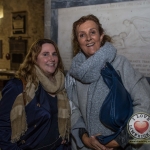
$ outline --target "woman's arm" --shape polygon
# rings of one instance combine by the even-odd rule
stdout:
[[[20,94],[20,93],[22,89],[17,86],[14,80],[17,80],[18,83],[18,80],[16,79],[12,80],[10,80],[3,89],[2,92],[2,98],[0,102],[0,146],[1,150],[10,150],[8,149],[15,150],[21,150],[17,145],[16,143],[11,143],[10,139],[11,135],[11,131],[10,116],[10,112],[15,99],[18,94]]]
[[[97,147],[101,148],[105,150],[106,148],[106,147],[98,142],[94,136],[92,137],[87,136],[83,134],[83,139],[81,134],[80,136],[80,131],[81,129],[85,129],[86,132],[86,127],[83,117],[82,112],[80,110],[78,99],[77,93],[76,84],[74,79],[68,75],[67,74],[66,81],[66,87],[68,95],[69,100],[70,98],[71,111],[72,109],[71,118],[71,122],[72,126],[71,128],[72,134],[74,138],[72,138],[76,140],[76,144],[81,148],[85,146],[92,149]],[[82,107],[83,110],[83,106],[80,104]],[[70,86],[67,86],[68,85]]]
[[[121,77],[123,83],[126,89],[130,94],[133,101],[133,113],[144,112],[150,114],[150,87],[145,77],[140,73],[134,69],[130,63],[126,58],[122,56],[118,56],[117,60],[115,61],[114,61],[113,65],[116,70],[118,70]],[[117,65],[118,64],[120,65]]]
[[[118,71],[124,85],[126,89],[129,93],[130,94],[133,101],[133,113],[144,112],[150,114],[150,87],[144,76],[133,68],[129,61],[123,56],[117,56],[117,57],[112,64],[113,64],[114,68]],[[126,147],[128,144],[129,138],[129,134],[126,128],[116,137],[115,141],[123,148]]]
[[[90,136],[86,133],[84,133],[81,139],[82,139],[82,141],[86,147],[91,148],[89,149],[100,150],[98,149],[105,150],[113,150],[113,148],[118,147],[118,146],[117,142],[113,140],[114,141],[112,141],[106,145],[104,145],[100,143],[99,142],[96,138],[97,137],[93,136],[88,137]]]
[[[75,92],[73,92],[73,99],[76,99],[76,103],[75,103],[72,101],[70,101],[71,105],[71,132],[76,141],[76,142],[79,147],[83,147],[84,146],[80,138],[79,137],[79,129],[82,128],[86,128],[83,118],[78,106],[77,98]]]

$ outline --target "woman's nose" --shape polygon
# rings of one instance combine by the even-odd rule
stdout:
[[[49,55],[49,60],[54,61],[54,56],[53,55]]]
[[[91,35],[89,33],[86,38],[87,41],[90,41],[91,39]]]

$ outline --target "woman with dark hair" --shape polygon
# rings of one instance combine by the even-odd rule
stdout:
[[[137,113],[142,112],[150,115],[150,89],[148,83],[143,75],[136,71],[125,57],[117,54],[117,50],[111,43],[111,37],[105,34],[104,30],[97,17],[93,15],[82,16],[82,17],[73,23],[73,47],[74,57],[69,71],[66,77],[66,86],[68,97],[71,103],[72,112],[71,117],[72,146],[73,150],[79,149],[86,150],[93,149],[97,150],[116,149],[123,149],[128,150],[134,148],[129,143],[129,135],[125,125],[125,128],[120,128],[120,132],[116,135],[112,129],[111,129],[100,121],[101,109],[106,98],[110,90],[104,81],[101,74],[102,70],[106,68],[106,64],[109,63],[115,70],[120,77],[122,81],[124,86],[130,95],[133,100],[131,108],[133,108],[133,113]],[[109,135],[115,135],[113,139],[108,142],[104,142],[98,137],[109,137]],[[141,150],[145,150],[146,146],[141,144],[138,148]],[[108,118],[107,114],[104,118]],[[119,100],[122,101],[122,99]]]
[[[2,98],[0,102],[0,146],[1,150],[57,150],[55,149],[61,150],[69,137],[70,127],[70,108],[65,89],[64,88],[64,71],[62,62],[57,45],[51,40],[47,39],[39,39],[33,43],[24,61],[16,73],[15,78],[10,79],[2,91]]]

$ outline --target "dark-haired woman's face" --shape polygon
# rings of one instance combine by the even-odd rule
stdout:
[[[78,26],[77,27],[76,29],[77,37],[79,44],[80,47],[87,57],[89,57],[95,53],[100,48],[102,39],[103,39],[103,33],[101,36],[99,32],[98,26],[94,21],[90,20],[87,21],[82,24]]]

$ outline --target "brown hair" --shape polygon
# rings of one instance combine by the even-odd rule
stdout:
[[[23,78],[27,81],[29,80],[35,84],[35,85],[37,84],[35,80],[36,79],[35,68],[34,66],[36,63],[37,58],[42,49],[42,45],[46,43],[49,43],[53,45],[54,46],[58,56],[58,64],[57,68],[55,72],[57,72],[58,68],[64,73],[64,69],[61,57],[59,51],[59,50],[56,44],[52,40],[48,39],[39,39],[33,43],[30,48],[23,62],[20,66],[17,72],[16,73],[15,77],[18,78]]]
[[[84,16],[83,16],[79,19],[73,23],[72,36],[73,36],[72,40],[73,52],[74,56],[80,51],[80,47],[78,42],[77,35],[76,31],[77,27],[78,26],[89,20],[94,21],[98,26],[99,31],[100,35],[104,33],[104,28],[103,30],[101,23],[100,25],[99,19],[95,16],[91,14],[90,15]],[[109,41],[107,42],[111,42],[111,37],[107,35],[104,35],[102,42],[102,46],[101,44],[102,47],[105,43],[105,42]]]

